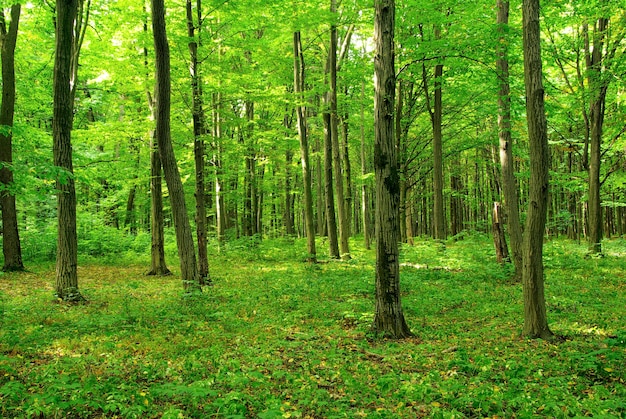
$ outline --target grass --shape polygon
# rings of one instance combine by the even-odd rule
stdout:
[[[373,316],[374,254],[353,241],[353,260],[310,265],[303,263],[305,244],[302,240],[235,241],[210,260],[214,285],[200,295],[183,296],[178,276],[159,278],[142,276],[148,263],[104,266],[91,256],[79,267],[80,289],[90,302],[82,306],[53,302],[54,267],[47,262],[32,266],[32,272],[0,276],[0,416],[4,418],[404,418],[427,417],[454,418],[503,417],[626,417],[626,346],[625,243],[621,240],[605,242],[606,258],[585,259],[585,246],[563,241],[548,242],[545,255],[547,309],[552,330],[565,338],[554,343],[521,338],[522,311],[520,285],[508,283],[509,268],[497,266],[488,237],[471,236],[462,241],[443,244],[426,240],[403,249],[401,260],[403,302],[406,317],[416,337],[401,341],[378,340],[368,333]]]

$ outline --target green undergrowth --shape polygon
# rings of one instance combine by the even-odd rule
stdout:
[[[104,265],[93,256],[79,267],[80,289],[89,302],[83,305],[67,305],[53,301],[54,268],[47,264],[31,266],[28,273],[0,275],[0,418],[391,418],[574,417],[589,416],[610,418],[626,416],[626,298],[625,294],[626,246],[622,240],[605,241],[605,258],[585,258],[586,247],[571,242],[553,241],[545,244],[546,296],[550,327],[560,338],[551,342],[522,339],[522,288],[509,280],[511,269],[496,264],[489,238],[473,235],[456,242],[419,241],[401,250],[401,280],[405,316],[416,337],[400,341],[376,339],[369,331],[374,309],[374,252],[352,241],[353,259],[344,262],[324,260],[316,265],[307,265],[304,240],[239,240],[223,246],[220,253],[211,246],[211,274],[214,285],[195,295],[183,295],[174,259],[170,263],[175,275],[163,278],[143,276],[147,264]]]

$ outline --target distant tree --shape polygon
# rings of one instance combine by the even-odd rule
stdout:
[[[547,123],[544,105],[544,95],[540,35],[540,9],[539,0],[523,0],[523,40],[527,122],[528,127],[530,166],[529,202],[523,241],[523,266],[522,277],[524,301],[524,320],[523,335],[534,338],[549,338],[553,335],[548,326],[544,294],[543,243],[547,213],[550,158],[548,144]]]
[[[0,34],[2,69],[2,96],[0,110],[0,204],[2,213],[3,250],[4,260],[3,271],[20,271],[24,269],[22,258],[17,217],[15,193],[13,189],[13,166],[12,131],[16,96],[15,87],[15,51],[21,7],[19,3],[11,6],[11,19],[8,29],[6,23],[4,11],[0,11]]]
[[[399,251],[398,246],[400,229],[399,220],[400,182],[394,131],[395,81],[394,29],[395,25],[395,0],[375,0],[375,31],[374,36],[376,45],[375,60],[375,102],[374,106],[375,140],[374,162],[376,182],[376,209],[375,222],[376,244],[376,310],[372,328],[374,332],[393,338],[404,338],[411,335],[403,314],[400,295],[399,268]]]
[[[200,290],[200,279],[196,262],[195,248],[185,202],[183,187],[175,156],[171,139],[170,124],[171,100],[170,56],[165,23],[165,9],[163,0],[152,0],[152,23],[155,52],[156,84],[156,136],[161,160],[171,202],[183,286],[186,291]]]

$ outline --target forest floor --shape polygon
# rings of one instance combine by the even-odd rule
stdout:
[[[585,258],[585,245],[559,240],[546,243],[546,298],[550,328],[563,338],[550,342],[522,338],[522,287],[507,280],[511,269],[497,265],[487,236],[472,236],[460,241],[442,244],[427,239],[403,248],[401,275],[404,312],[415,338],[400,341],[380,340],[369,333],[374,307],[374,252],[353,241],[352,261],[304,264],[304,240],[237,241],[210,258],[213,285],[198,295],[184,296],[174,260],[170,260],[173,277],[145,277],[145,265],[104,266],[92,259],[79,266],[80,290],[89,302],[83,305],[68,305],[53,301],[54,265],[48,262],[31,265],[28,273],[0,275],[0,417],[7,418],[384,418],[573,417],[577,416],[626,417],[626,241],[606,241],[604,258]]]

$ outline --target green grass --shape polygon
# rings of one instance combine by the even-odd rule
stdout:
[[[148,263],[104,267],[91,255],[79,269],[80,289],[90,302],[85,305],[60,304],[53,301],[54,267],[45,262],[31,268],[31,273],[0,275],[0,416],[4,418],[157,418],[262,418],[569,417],[626,417],[626,298],[625,293],[626,245],[622,240],[605,242],[606,258],[585,259],[585,246],[558,240],[546,244],[546,293],[549,322],[553,331],[565,338],[554,343],[520,337],[522,320],[521,287],[508,281],[509,268],[497,266],[488,237],[472,236],[458,242],[421,241],[402,250],[402,287],[405,315],[416,337],[403,341],[375,340],[368,331],[373,317],[374,253],[353,242],[353,260],[307,265],[304,241],[277,240],[255,243],[241,239],[226,246],[220,255],[212,248],[211,273],[215,284],[201,295],[183,296],[178,276],[159,278],[142,276]]]

